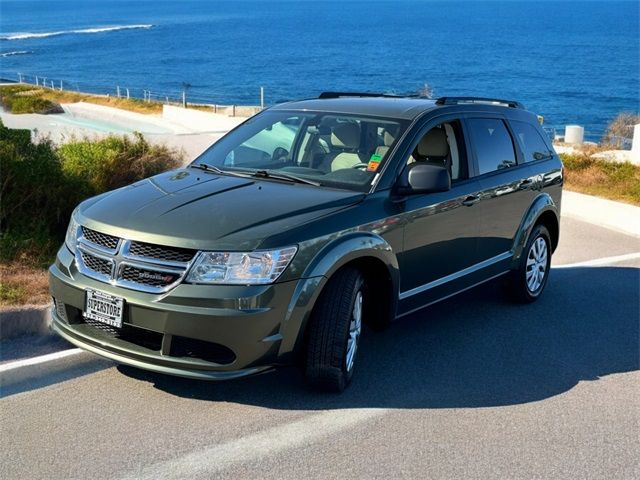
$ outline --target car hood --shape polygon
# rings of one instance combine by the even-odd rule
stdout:
[[[204,250],[242,250],[259,248],[265,239],[357,203],[364,198],[364,194],[305,185],[219,175],[192,169],[180,169],[161,174],[93,198],[81,204],[77,214],[80,223],[90,228],[117,236],[146,242]]]

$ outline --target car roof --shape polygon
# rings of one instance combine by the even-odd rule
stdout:
[[[413,120],[425,112],[443,109],[450,112],[455,111],[503,113],[509,112],[508,116],[525,117],[532,116],[532,112],[527,112],[522,104],[516,101],[479,97],[444,97],[437,99],[429,99],[418,97],[368,93],[354,93],[324,92],[318,98],[282,103],[270,108],[278,110],[321,112],[381,117],[408,120]]]
[[[283,103],[270,108],[276,110],[296,110],[350,114],[412,120],[423,112],[437,107],[435,100],[420,98],[379,96],[375,97],[367,97],[345,96],[346,97],[310,99]]]

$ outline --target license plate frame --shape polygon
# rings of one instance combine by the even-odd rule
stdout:
[[[85,307],[83,313],[84,318],[91,319],[116,328],[122,328],[125,301],[124,298],[112,295],[97,290],[89,289],[85,289]]]

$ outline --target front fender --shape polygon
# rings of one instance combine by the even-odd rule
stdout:
[[[352,232],[341,236],[324,246],[316,255],[309,264],[303,276],[307,277],[324,276],[328,278],[340,268],[350,262],[362,257],[373,257],[384,263],[396,285],[399,277],[398,261],[392,248],[382,237],[370,232]]]
[[[393,290],[392,299],[392,312],[396,311],[399,288],[399,271],[397,259],[390,245],[381,237],[369,232],[353,232],[340,236],[327,244],[312,259],[299,282],[287,310],[287,315],[281,329],[282,339],[279,356],[283,360],[302,346],[304,339],[304,332],[314,306],[321,292],[329,278],[339,269],[349,263],[361,259],[375,259],[385,266],[390,276]]]
[[[522,254],[528,238],[534,226],[541,215],[547,211],[552,211],[557,219],[559,218],[559,211],[558,207],[551,196],[546,193],[540,193],[536,198],[525,215],[514,238],[512,249],[514,253],[511,268],[517,268]]]

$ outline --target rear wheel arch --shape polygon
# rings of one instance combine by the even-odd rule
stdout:
[[[533,229],[538,225],[543,225],[549,230],[552,244],[552,251],[556,249],[559,239],[559,219],[558,208],[551,196],[546,193],[541,193],[532,203],[522,220],[514,239],[512,250],[514,254],[511,269],[517,268],[525,246]]]
[[[544,225],[547,229],[550,235],[552,252],[556,251],[559,241],[559,223],[557,215],[551,210],[546,210],[541,213],[538,217],[534,225],[534,227],[538,225]]]

